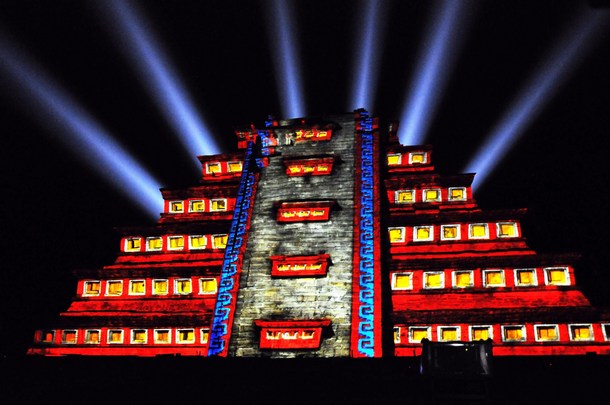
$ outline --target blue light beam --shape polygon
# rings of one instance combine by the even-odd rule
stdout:
[[[427,131],[446,85],[457,51],[460,47],[462,36],[459,31],[460,26],[459,22],[463,20],[467,4],[460,0],[443,0],[442,5],[438,7],[439,13],[435,14],[433,23],[429,25],[415,72],[408,98],[404,106],[400,121],[402,125],[398,129],[398,136],[401,144],[408,145],[415,145],[424,143]]]
[[[510,107],[490,133],[466,167],[464,171],[476,174],[473,184],[473,190],[480,187],[538,114],[568,78],[569,74],[575,70],[578,64],[595,43],[596,35],[601,29],[610,26],[610,11],[599,12],[586,11],[573,26],[573,27],[551,51],[547,56],[531,78],[516,97]]]
[[[300,66],[300,59],[296,51],[296,44],[295,35],[293,29],[295,26],[293,14],[289,5],[283,0],[269,0],[272,4],[268,6],[269,12],[267,24],[271,42],[279,55],[273,55],[274,66],[282,113],[285,118],[293,118],[302,117],[306,115],[303,98],[303,88],[301,80]]]
[[[385,5],[387,3],[377,0],[366,0],[366,4],[363,8],[359,25],[361,29],[360,34],[354,54],[355,63],[354,64],[356,68],[352,76],[352,93],[348,102],[351,103],[347,110],[354,110],[360,108],[372,108],[375,98],[377,86],[380,52],[382,48],[383,34],[386,24],[385,24],[387,12]]]
[[[134,7],[129,5],[129,1],[113,0],[103,0],[103,4],[108,6],[111,16],[107,19],[116,29],[112,31],[123,50],[145,82],[145,86],[157,104],[167,121],[171,124],[199,173],[202,165],[197,158],[198,155],[205,155],[218,154],[219,150],[212,134],[196,110],[185,88],[167,58],[159,47],[153,45],[159,41],[154,39],[150,31],[146,29],[143,19]]]
[[[51,80],[46,73],[9,42],[0,35],[0,71],[4,71],[12,82],[20,90],[40,108],[33,108],[29,102],[26,108],[36,114],[42,125],[55,127],[57,134],[56,138],[70,149],[81,161],[90,166],[104,179],[156,220],[163,209],[163,202],[159,189],[159,182],[153,178],[86,112]]]

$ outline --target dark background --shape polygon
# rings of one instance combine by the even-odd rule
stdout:
[[[154,224],[153,220],[56,139],[60,135],[33,113],[36,107],[0,68],[0,113],[3,145],[0,149],[1,223],[1,355],[3,359],[22,358],[35,330],[49,323],[68,306],[76,288],[72,269],[98,267],[112,263],[119,248],[114,226]],[[595,305],[610,305],[609,240],[610,212],[608,138],[610,127],[610,29],[600,32],[591,48],[474,197],[483,209],[528,207],[523,227],[530,246],[540,252],[577,252],[583,255],[576,267],[577,281]],[[110,33],[108,21],[102,17],[103,1],[35,0],[5,0],[0,3],[0,34],[29,54],[144,165],[165,186],[182,186],[196,183],[199,175],[192,169],[192,157],[184,150]],[[609,14],[608,1],[464,1],[469,21],[462,31],[463,43],[425,142],[433,144],[437,169],[446,174],[461,172],[547,52],[558,42],[583,7]],[[267,3],[255,1],[146,0],[135,3],[209,125],[223,153],[234,149],[233,126],[253,123],[260,127],[268,114],[282,115],[272,61],[276,52],[270,45],[267,27],[270,13]],[[349,112],[354,108],[349,101],[360,2],[344,0],[294,1],[296,14],[295,27],[308,115]],[[377,28],[385,33],[379,45],[381,60],[377,97],[366,109],[387,120],[398,119],[431,15],[441,6],[437,2],[405,0],[383,2],[389,9],[387,21]]]

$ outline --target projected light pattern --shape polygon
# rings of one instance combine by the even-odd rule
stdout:
[[[121,44],[125,53],[131,60],[146,82],[147,88],[165,116],[179,136],[189,156],[193,161],[198,172],[202,169],[196,156],[215,154],[219,151],[212,134],[200,117],[177,75],[170,66],[169,60],[160,49],[155,47],[152,34],[145,29],[141,18],[126,1],[108,0],[103,3],[108,4],[113,17],[108,19],[113,25],[117,25],[119,29],[111,31],[117,36],[117,42]]]
[[[283,116],[286,118],[291,118],[302,117],[306,115],[303,99],[303,90],[301,81],[300,66],[300,60],[294,48],[296,42],[294,33],[292,29],[295,26],[294,19],[291,14],[291,10],[284,0],[270,0],[272,4],[269,6],[270,12],[268,25],[272,43],[278,54],[273,55],[277,84]]]
[[[423,46],[423,52],[416,67],[415,76],[412,81],[411,90],[402,112],[398,134],[401,143],[405,145],[415,145],[424,143],[425,137],[448,79],[456,52],[459,48],[458,22],[462,19],[465,6],[458,0],[445,0],[439,8],[439,12],[435,17],[434,22],[427,33]]]
[[[466,172],[476,173],[472,188],[480,187],[537,115],[550,100],[587,52],[591,49],[601,28],[610,26],[610,11],[596,12],[586,11],[573,29],[559,42],[546,59],[546,63],[542,64],[517,96],[511,106],[491,132],[465,169]]]
[[[159,182],[153,178],[88,114],[50,79],[44,72],[6,41],[0,37],[0,65],[14,83],[27,94],[28,98],[40,108],[34,108],[28,103],[28,110],[36,112],[43,126],[54,125],[56,130],[60,134],[57,138],[73,151],[84,163],[93,167],[101,177],[115,187],[155,219],[163,209],[163,201],[159,192]]]
[[[361,35],[357,43],[358,45],[355,49],[355,63],[356,69],[353,73],[352,95],[349,101],[351,104],[347,110],[352,110],[365,107],[372,108],[375,99],[378,71],[379,55],[382,48],[382,33],[385,26],[386,12],[382,2],[375,0],[367,0],[366,5],[363,10],[360,26],[362,28]]]

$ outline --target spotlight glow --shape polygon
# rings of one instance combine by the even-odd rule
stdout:
[[[274,56],[274,63],[276,74],[277,85],[280,93],[280,102],[284,118],[290,118],[302,117],[306,115],[303,99],[303,89],[301,81],[300,64],[300,60],[295,50],[296,44],[295,36],[292,29],[295,25],[290,6],[283,0],[270,0],[273,4],[267,8],[270,9],[268,26],[272,44],[279,54]]]
[[[154,44],[159,42],[154,40],[152,34],[146,30],[141,17],[134,7],[130,7],[127,1],[113,0],[105,0],[101,3],[108,6],[111,15],[108,21],[118,29],[112,31],[124,51],[141,75],[149,92],[168,121],[173,127],[199,173],[201,166],[196,156],[215,154],[219,151],[212,134],[198,114],[178,76],[173,70],[168,59]]]
[[[462,20],[467,3],[460,0],[444,0],[428,31],[411,86],[411,90],[402,112],[398,134],[401,144],[408,145],[424,144],[425,136],[448,79],[457,51],[460,47],[460,40],[463,35],[459,35],[458,28],[458,22]]]
[[[465,172],[476,173],[472,188],[479,188],[537,115],[567,79],[569,75],[592,47],[596,39],[596,35],[601,29],[610,26],[610,11],[598,12],[587,11],[580,18],[573,29],[562,39],[546,58],[546,63],[542,64],[517,96],[511,106],[491,132],[484,143],[466,167]]]
[[[0,67],[20,90],[25,92],[29,100],[27,108],[36,113],[42,125],[46,126],[53,125],[58,135],[57,139],[71,149],[84,163],[93,167],[99,175],[120,191],[155,219],[163,209],[163,201],[159,191],[160,183],[150,176],[106,131],[39,68],[7,41],[0,37]],[[32,108],[32,103],[38,108]]]
[[[349,101],[351,104],[347,110],[354,110],[360,108],[372,108],[375,98],[377,83],[379,58],[382,47],[382,34],[385,27],[386,14],[385,3],[378,0],[367,0],[361,16],[361,21],[359,25],[362,29],[355,51],[356,69],[353,73],[352,95]]]

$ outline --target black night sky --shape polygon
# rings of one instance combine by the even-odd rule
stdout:
[[[425,141],[434,146],[436,167],[445,174],[460,173],[548,52],[573,25],[576,17],[583,9],[606,14],[606,27],[595,35],[583,57],[571,62],[574,67],[475,196],[482,208],[528,208],[523,230],[530,246],[540,252],[578,252],[583,255],[576,267],[577,281],[595,304],[610,305],[609,241],[610,211],[608,141],[610,130],[610,14],[609,2],[540,0],[483,1],[462,1],[466,10],[461,28],[452,41],[463,44],[456,49],[455,64],[446,72],[447,82]],[[3,194],[0,216],[2,241],[1,357],[23,356],[35,330],[66,309],[75,291],[72,269],[93,268],[112,263],[119,246],[115,226],[153,224],[151,218],[109,184],[80,157],[58,140],[63,135],[36,114],[40,107],[3,68],[7,56],[3,51],[0,55],[0,109],[2,132],[0,183]],[[105,1],[44,0],[5,0],[0,3],[0,39],[26,53],[155,176],[165,188],[197,183],[190,156],[184,149],[117,42],[105,13]],[[268,25],[272,17],[267,2],[227,0],[147,0],[134,3],[220,145],[221,152],[234,149],[233,126],[255,124],[260,127],[268,114],[282,116],[273,62],[279,52],[269,40]],[[296,43],[299,56],[307,115],[350,112],[354,107],[349,101],[361,3],[347,0],[294,1]],[[428,23],[443,2],[407,0],[383,1],[388,17],[378,26],[380,60],[376,99],[365,108],[386,120],[400,119],[402,106],[413,76]]]

